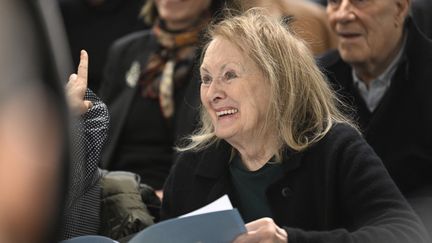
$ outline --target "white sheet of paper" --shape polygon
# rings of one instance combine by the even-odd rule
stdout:
[[[220,198],[209,204],[201,208],[191,212],[183,215],[179,217],[179,218],[192,216],[201,214],[219,211],[234,209],[227,195],[225,195]]]

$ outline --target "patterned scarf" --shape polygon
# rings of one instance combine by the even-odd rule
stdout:
[[[160,21],[153,26],[152,31],[158,40],[159,46],[158,50],[149,57],[147,65],[143,69],[138,80],[142,96],[148,98],[159,99],[159,102],[163,116],[168,119],[171,118],[174,112],[174,90],[188,81],[193,64],[197,48],[196,45],[198,41],[199,34],[209,21],[209,18],[206,14],[194,27],[178,33],[174,33],[164,30],[163,25]]]

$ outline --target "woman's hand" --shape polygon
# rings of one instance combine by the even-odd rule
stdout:
[[[262,218],[257,220],[256,220],[246,224],[247,233],[242,234],[235,239],[234,243],[288,243],[288,236],[287,232],[283,229],[277,226],[271,218]]]
[[[79,63],[77,74],[70,75],[69,80],[66,86],[66,94],[68,102],[69,108],[72,110],[73,114],[81,115],[87,112],[92,106],[92,102],[84,99],[85,94],[87,89],[88,71],[88,55],[86,51],[82,50],[80,56],[80,65]]]

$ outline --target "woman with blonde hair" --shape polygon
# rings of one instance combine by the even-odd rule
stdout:
[[[163,219],[175,217],[201,207],[223,195],[227,194],[246,222],[248,232],[238,237],[234,242],[391,242],[410,243],[427,242],[427,235],[422,224],[404,199],[384,168],[381,161],[361,136],[354,125],[337,108],[340,104],[326,82],[306,45],[290,33],[284,25],[258,10],[251,10],[240,16],[231,17],[211,27],[209,31],[209,40],[204,50],[200,69],[201,79],[202,127],[190,138],[189,145],[179,148],[180,154],[164,186],[164,197],[161,214]]]

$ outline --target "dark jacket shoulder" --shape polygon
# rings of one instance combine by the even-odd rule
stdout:
[[[121,38],[120,38],[113,43],[110,49],[111,51],[114,50],[121,50],[125,48],[129,48],[133,47],[135,43],[145,42],[149,39],[153,37],[151,33],[151,30],[141,30],[143,31],[139,31],[131,33]]]
[[[318,66],[322,69],[328,68],[328,67],[333,65],[340,61],[340,55],[337,49],[333,49],[328,51],[323,54],[316,57],[316,62]]]
[[[130,69],[132,62],[137,61],[144,63],[148,55],[154,48],[156,41],[150,30],[145,30],[139,31],[127,35],[115,41],[110,47],[104,69],[104,79],[101,85],[99,92],[101,98],[109,107],[111,103],[120,93],[126,86],[125,74]]]

